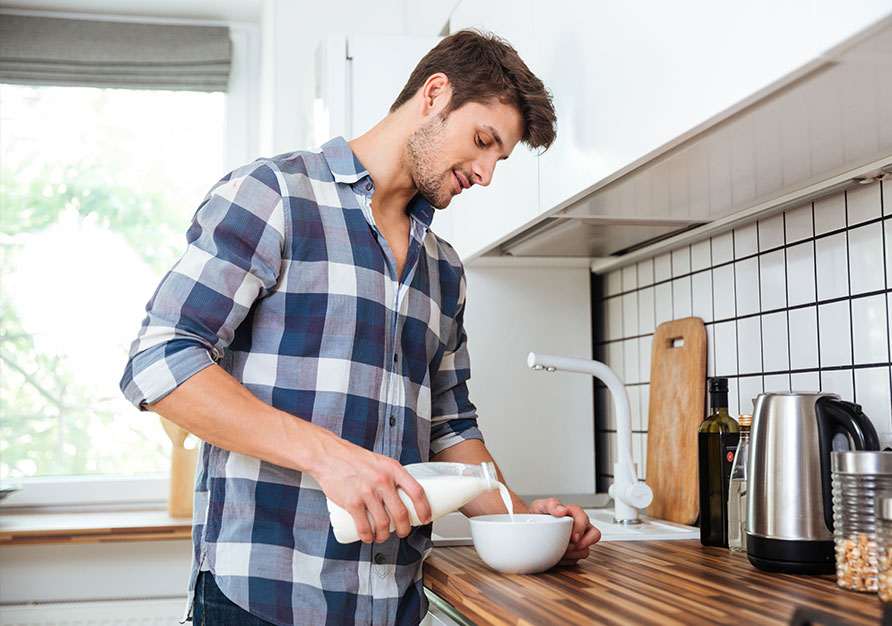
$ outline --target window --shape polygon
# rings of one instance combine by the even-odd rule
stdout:
[[[138,411],[124,400],[118,388],[130,343],[137,331],[153,288],[185,246],[184,231],[208,187],[224,173],[224,94],[219,92],[165,91],[14,85],[0,84],[0,148],[0,312],[0,478],[97,474],[132,474],[167,471],[169,444],[156,416]]]
[[[6,39],[0,75],[0,83],[0,327],[0,479],[25,484],[25,489],[3,501],[3,505],[21,507],[101,505],[155,506],[166,498],[169,443],[156,415],[138,412],[123,399],[117,386],[130,344],[144,315],[143,307],[162,274],[185,245],[185,228],[207,189],[225,172],[256,156],[259,137],[259,27],[253,23],[214,23],[202,33],[162,33],[157,28],[187,26],[201,31],[204,26],[189,21],[121,18],[129,24],[154,24],[141,34],[136,27],[102,42],[108,24],[87,24],[55,30],[53,14],[38,14],[47,26],[26,21],[4,31],[25,39],[27,46]],[[56,82],[27,74],[36,66],[62,78]],[[0,21],[35,15],[0,10]],[[190,44],[177,61],[171,50],[184,41]],[[228,81],[220,75],[228,56],[232,60]],[[202,85],[190,91],[189,75]],[[168,72],[163,65],[173,59],[177,67]],[[143,72],[132,71],[135,54]],[[108,72],[112,59],[120,64],[115,72]],[[97,88],[46,86],[51,85],[90,85]],[[33,45],[41,34],[47,46]]]

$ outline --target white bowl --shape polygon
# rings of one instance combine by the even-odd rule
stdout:
[[[572,517],[554,517],[549,515],[515,514],[513,523],[508,514],[476,516],[470,519],[471,537],[479,556],[487,565],[500,572],[512,574],[523,574],[543,572],[557,564],[565,553],[568,547],[573,521]]]

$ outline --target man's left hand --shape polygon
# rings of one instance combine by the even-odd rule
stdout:
[[[533,514],[549,514],[556,517],[570,516],[574,519],[569,544],[563,559],[556,565],[561,566],[575,565],[578,560],[587,558],[590,554],[590,547],[600,539],[601,533],[591,522],[580,506],[575,504],[564,505],[556,498],[536,500],[530,504],[529,512]]]

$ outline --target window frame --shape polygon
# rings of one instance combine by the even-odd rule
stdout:
[[[225,144],[224,167],[230,170],[256,157],[259,149],[259,137],[261,54],[259,25],[251,22],[122,16],[99,16],[91,14],[8,10],[3,13],[31,14],[52,17],[102,19],[143,22],[229,26],[232,49],[232,64],[228,91],[224,95],[224,112]],[[127,509],[132,510],[165,508],[168,497],[169,473],[160,474],[56,476],[44,477],[12,478],[3,481],[22,487],[0,502],[0,512],[56,512],[63,510]],[[146,412],[145,417],[148,424],[162,428],[156,415]]]

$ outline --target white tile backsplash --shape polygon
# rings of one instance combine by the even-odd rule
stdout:
[[[713,266],[719,265],[734,260],[734,247],[733,232],[729,231],[712,237],[711,242],[711,253]]]
[[[680,319],[691,316],[692,306],[691,281],[690,275],[672,280],[673,300],[673,319]]]
[[[669,282],[657,284],[655,287],[655,323],[658,327],[662,322],[673,320],[672,305],[672,284]]]
[[[787,311],[780,312],[763,315],[761,319],[762,345],[763,371],[768,372],[789,371],[790,363],[788,345]]]
[[[767,311],[785,308],[787,304],[786,291],[786,271],[784,250],[776,250],[759,256],[759,273],[761,288],[761,311]]]
[[[845,228],[846,224],[845,198],[844,194],[837,194],[814,202],[814,227],[816,236],[829,232]]]
[[[734,267],[733,263],[712,269],[712,274],[714,313],[714,320],[722,320],[732,318],[736,316],[735,299],[735,290]]]
[[[653,259],[648,259],[640,262],[637,265],[637,272],[639,287],[645,287],[653,284],[654,280],[654,272],[653,265],[654,267]]]
[[[855,384],[855,401],[861,405],[863,411],[871,420],[880,433],[892,431],[892,398],[890,398],[890,366],[859,369],[854,370]]]
[[[734,229],[734,249],[735,259],[741,259],[752,255],[758,252],[758,234],[756,222],[745,226]]]
[[[814,234],[812,205],[810,203],[801,207],[785,212],[785,224],[786,242],[788,245],[802,240],[811,238]]]
[[[852,295],[884,289],[883,257],[883,232],[882,225],[878,222],[848,230],[849,269]]]
[[[655,328],[655,312],[654,287],[647,287],[637,292],[638,298],[638,303],[637,307],[638,315],[638,332],[642,334],[653,333]]]
[[[789,351],[792,370],[816,368],[819,366],[818,353],[817,312],[815,306],[788,311],[789,321]]]
[[[784,223],[784,214],[779,214],[758,222],[759,246],[759,251],[764,251],[769,250],[783,246],[785,242]]]
[[[737,315],[741,316],[759,312],[761,307],[760,302],[759,270],[757,258],[749,258],[735,263],[735,275],[736,295]]]
[[[623,320],[623,327],[622,336],[627,337],[635,336],[639,334],[638,323],[639,318],[638,313],[638,292],[632,291],[621,296],[622,300]]]
[[[670,279],[672,276],[671,259],[671,253],[665,253],[654,258],[654,281],[658,283],[662,281]]]
[[[836,298],[848,295],[848,266],[846,237],[845,232],[815,240],[816,271],[817,277],[817,296],[820,301]]]
[[[889,361],[889,351],[887,331],[887,317],[886,306],[887,298],[881,294],[874,296],[856,298],[851,301],[851,306],[853,341],[853,359],[855,365],[883,363]]]
[[[710,240],[707,239],[693,244],[691,246],[691,270],[695,272],[709,268],[712,263],[711,257]]]
[[[820,367],[830,367],[846,365],[852,365],[852,339],[850,323],[850,301],[841,301],[818,306],[819,333]]]
[[[687,246],[671,252],[672,274],[673,277],[677,277],[682,276],[691,272],[691,263],[690,248]]]
[[[695,273],[691,277],[692,305],[692,315],[701,319],[706,323],[713,321],[713,306],[712,273],[707,270]]]
[[[605,292],[617,295],[603,298],[606,360],[627,381],[634,419],[636,460],[646,457],[650,367],[654,329],[659,323],[692,315],[704,320],[707,339],[706,377],[728,376],[730,413],[752,412],[752,398],[760,392],[828,390],[861,404],[880,432],[892,433],[892,383],[889,340],[892,335],[892,292],[888,291],[886,263],[892,262],[892,216],[892,183],[880,193],[880,184],[863,186],[764,219],[614,271],[605,276]],[[612,417],[605,427],[615,428]],[[596,424],[602,432],[606,423]]]
[[[714,328],[715,338],[715,376],[732,376],[738,374],[737,359],[737,345],[736,321],[717,323]]]
[[[843,369],[841,370],[828,370],[822,371],[820,375],[821,383],[821,391],[838,394],[843,400],[854,401],[853,371],[850,369]]]
[[[761,335],[760,318],[757,316],[739,319],[737,323],[738,365],[738,370],[741,375],[761,373],[763,370],[762,366]]]
[[[860,223],[881,217],[882,211],[880,192],[880,185],[865,185],[846,192],[848,223],[850,227]]]

